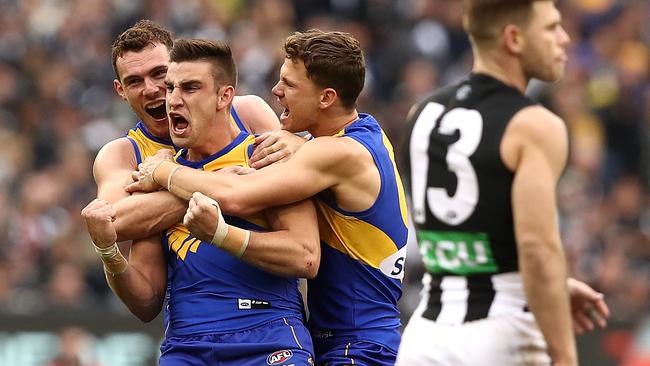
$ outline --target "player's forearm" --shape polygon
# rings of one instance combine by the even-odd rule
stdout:
[[[562,364],[577,364],[575,341],[572,330],[569,300],[566,282],[566,269],[564,257],[559,243],[552,245],[538,241],[530,241],[520,246],[519,253],[519,262],[529,306],[534,315],[548,345],[549,353],[554,361],[562,361]]]
[[[187,203],[166,191],[160,191],[146,194],[135,194],[121,200],[114,205],[116,212],[116,217],[115,226],[118,236],[118,241],[141,239],[162,231],[181,221],[187,207]]]
[[[218,172],[207,172],[186,167],[177,168],[177,164],[170,162],[163,162],[154,172],[153,179],[161,184],[177,197],[188,201],[194,192],[200,192],[209,197],[218,201],[224,213],[239,216],[246,216],[272,205],[262,206],[263,202],[255,202],[254,196],[258,196],[260,191],[246,183],[250,181],[250,176],[240,176]]]
[[[266,233],[251,233],[250,243],[242,258],[246,262],[268,272],[285,277],[314,278],[317,274],[320,262],[320,244],[317,238],[312,238],[297,236],[287,231],[277,231]]]
[[[143,322],[148,322],[156,318],[162,308],[164,296],[164,294],[158,292],[144,276],[133,266],[129,266],[125,272],[115,276],[108,273],[105,273],[108,285],[119,299],[124,303],[131,312]]]

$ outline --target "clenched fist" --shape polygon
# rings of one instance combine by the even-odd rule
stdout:
[[[212,242],[217,227],[220,220],[222,220],[221,211],[217,202],[199,192],[194,192],[189,202],[188,208],[182,222],[195,237],[205,242]]]
[[[100,248],[106,248],[111,246],[117,241],[117,235],[115,227],[113,223],[115,219],[116,211],[108,202],[99,199],[95,199],[80,212],[85,221],[89,233],[96,246]]]

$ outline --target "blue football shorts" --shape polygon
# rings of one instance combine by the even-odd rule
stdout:
[[[400,339],[400,335],[398,331],[393,329],[387,329],[370,332],[362,336],[358,335],[343,335],[325,338],[314,337],[314,344],[316,355],[316,366],[342,366],[346,365],[363,366],[394,366],[397,354],[397,348]],[[391,348],[386,346],[386,344],[393,344],[396,346]],[[384,344],[376,342],[373,340],[381,340]],[[370,336],[373,333],[377,333],[375,338]]]
[[[258,327],[233,333],[190,336],[175,336],[167,337],[161,345],[161,355],[159,363],[162,366],[203,366],[207,365],[222,366],[258,366],[262,365],[275,366],[313,366],[313,344],[309,333],[301,320],[294,318],[282,318]]]

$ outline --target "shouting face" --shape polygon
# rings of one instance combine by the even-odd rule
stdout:
[[[283,129],[293,132],[309,131],[314,123],[314,117],[318,112],[318,106],[322,91],[323,90],[307,77],[307,71],[302,61],[297,60],[285,59],[280,72],[280,79],[277,84],[273,87],[272,92],[277,98],[284,110],[280,117],[280,122]]]
[[[170,64],[165,82],[167,89],[167,105],[169,117],[169,129],[172,140],[178,146],[189,149],[194,154],[198,154],[208,156],[214,153],[215,136],[219,136],[224,127],[218,123],[219,114],[227,114],[227,108],[230,102],[224,94],[231,86],[226,85],[220,86],[216,85],[211,64],[206,61],[189,61]]]
[[[127,101],[133,110],[151,133],[160,138],[168,138],[168,122],[165,104],[165,86],[164,81],[169,63],[169,56],[167,47],[159,42],[136,52],[132,51],[126,52],[116,60],[117,70],[120,76],[119,80],[114,80],[114,88],[122,98]]]

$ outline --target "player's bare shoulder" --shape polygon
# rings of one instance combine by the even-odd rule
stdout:
[[[543,106],[537,105],[533,105],[522,109],[514,115],[510,123],[509,129],[516,129],[521,132],[536,140],[547,140],[559,137],[558,135],[566,135],[566,126],[563,120],[558,116]]]
[[[262,105],[269,105],[261,97],[254,95],[236,95],[233,100],[233,105],[235,108],[239,108],[254,107]]]
[[[567,128],[563,120],[558,116],[543,106],[537,105],[532,105],[522,109],[513,116],[505,132],[501,147],[502,156],[506,165],[511,168],[517,165],[516,162],[523,149],[530,148],[538,148],[546,154],[551,155],[551,161],[565,161],[568,148],[568,141]]]
[[[121,137],[107,143],[101,148],[96,157],[94,162],[93,171],[96,177],[103,174],[109,173],[109,171],[117,169],[122,170],[137,170],[137,162],[134,147],[130,140],[125,137]]]
[[[310,144],[315,154],[321,154],[321,158],[327,161],[329,165],[338,170],[349,172],[353,169],[358,169],[365,165],[370,165],[374,166],[373,159],[368,151],[361,143],[350,137],[323,136],[311,140],[306,143],[303,148]]]
[[[233,100],[233,106],[237,114],[248,129],[254,133],[259,134],[275,130],[280,127],[279,120],[270,106],[261,98],[255,95],[246,95],[242,96],[235,96]]]

